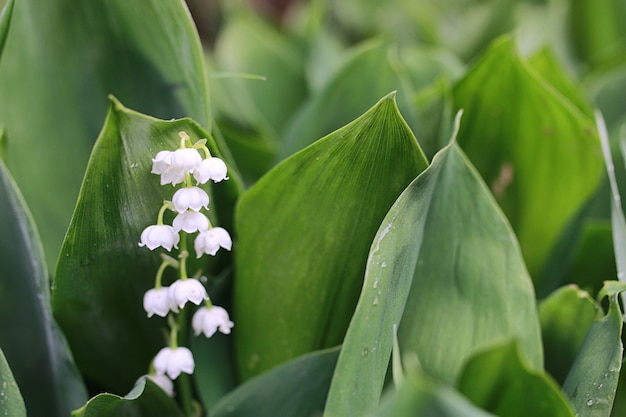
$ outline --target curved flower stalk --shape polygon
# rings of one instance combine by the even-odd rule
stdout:
[[[204,286],[199,279],[188,276],[186,264],[189,253],[187,249],[187,234],[197,233],[194,243],[197,259],[206,254],[215,256],[220,249],[231,250],[233,242],[228,231],[221,227],[214,227],[202,211],[209,210],[209,196],[199,185],[212,181],[217,183],[228,179],[226,163],[219,158],[212,156],[205,144],[206,138],[193,144],[186,132],[179,132],[179,148],[175,150],[161,150],[152,160],[152,173],[160,176],[161,185],[181,186],[173,193],[171,201],[164,201],[158,213],[156,224],[147,226],[141,234],[139,246],[154,250],[161,247],[168,252],[178,250],[177,254],[161,254],[163,261],[156,274],[154,288],[148,289],[143,298],[143,306],[148,316],[167,317],[170,328],[169,345],[162,348],[154,358],[150,372],[139,379],[149,378],[164,390],[169,396],[174,396],[173,381],[183,374],[192,374],[195,367],[194,357],[188,348],[178,345],[178,330],[183,321],[173,318],[190,304],[198,306],[204,302],[204,306],[200,307],[193,316],[192,326],[196,335],[203,334],[209,338],[218,331],[224,334],[229,334],[234,325],[225,309],[213,305]],[[166,286],[162,283],[164,270],[169,267],[177,269],[180,278]],[[164,223],[164,215],[168,210],[176,213],[171,225]]]

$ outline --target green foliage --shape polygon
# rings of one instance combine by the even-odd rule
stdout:
[[[73,363],[72,356],[67,347],[64,338],[51,315],[48,271],[46,267],[38,234],[26,205],[4,163],[0,159],[0,256],[0,347],[11,367],[27,406],[30,416],[66,416],[70,410],[82,404],[87,398],[86,391]]]
[[[476,405],[501,417],[514,417],[530,415],[541,417],[574,417],[574,413],[558,386],[546,375],[526,365],[514,342],[505,345],[496,347],[477,354],[468,361],[458,381],[458,390],[464,394]]]
[[[184,415],[177,406],[173,399],[169,397],[159,388],[154,384],[147,380],[143,380],[136,385],[128,394],[123,397],[106,393],[100,394],[92,398],[82,407],[76,410],[72,413],[72,417],[107,417],[124,416],[133,417],[161,415],[175,417],[183,417]]]
[[[7,163],[30,206],[41,233],[49,268],[53,269],[73,210],[90,151],[106,113],[108,94],[114,94],[126,104],[147,114],[164,118],[190,116],[208,129],[211,122],[203,57],[195,29],[182,0],[170,1],[150,0],[139,3],[125,0],[82,2],[70,0],[19,0],[15,4],[10,34],[3,52],[0,74],[0,117],[12,140]]]
[[[15,417],[26,417],[26,409],[18,386],[12,374],[2,350],[0,350],[0,393],[2,394],[0,397],[0,411],[5,415]]]
[[[625,190],[626,7],[618,0],[444,0],[251,1],[189,2],[193,15],[183,1],[127,0],[0,0],[0,365],[0,413],[18,416],[121,416],[418,416],[544,416],[618,417],[626,410],[622,333],[626,262],[626,223],[619,193]],[[168,255],[138,245],[147,226],[172,224],[175,189],[150,171],[168,170],[190,188],[200,175],[175,165],[171,151],[192,148],[226,162],[228,180],[200,185],[210,196],[209,222],[226,230],[218,254],[202,257],[188,233]],[[163,374],[168,348],[190,347],[194,366],[175,379],[173,398],[143,375]],[[169,292],[161,298],[143,298],[148,290],[170,286],[178,278],[197,286],[185,309]],[[215,336],[210,320],[198,329],[196,310],[220,322]],[[161,226],[159,238],[177,239],[179,234]],[[178,139],[182,130],[190,135],[190,143]],[[211,297],[202,303],[201,284]],[[260,13],[261,3],[275,5]]]
[[[160,329],[165,323],[147,319],[139,301],[145,292],[153,286],[155,273],[160,263],[160,257],[138,247],[139,237],[144,228],[154,222],[163,199],[170,198],[170,191],[159,185],[159,178],[150,173],[151,156],[159,149],[178,149],[178,131],[185,131],[195,140],[211,137],[199,125],[188,119],[163,121],[142,115],[125,108],[113,98],[105,124],[92,153],[74,215],[63,245],[55,276],[52,302],[54,313],[71,345],[79,368],[90,381],[115,392],[127,392],[139,375],[145,374],[151,359],[163,343]],[[228,183],[217,185],[215,195],[220,206],[211,212],[212,222],[230,227],[230,215],[239,188],[235,179]],[[214,142],[209,140],[208,145],[213,155],[222,156]]]
[[[234,296],[240,344],[237,348],[240,373],[246,379],[296,356],[340,343],[355,306],[362,283],[369,245],[384,215],[404,188],[427,164],[410,130],[399,114],[393,94],[384,98],[361,117],[283,162],[272,170],[242,196],[236,214],[237,241],[236,262],[237,277]],[[269,316],[274,324],[269,328],[265,325]]]

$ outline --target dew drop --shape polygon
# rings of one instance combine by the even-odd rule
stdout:
[[[364,350],[363,348],[362,355],[363,356],[364,356],[368,355],[369,351],[366,347]]]
[[[381,268],[385,268],[387,265],[385,261],[384,260],[381,264]]]
[[[586,405],[590,407],[594,405],[594,403],[593,399],[589,399],[586,403]]]
[[[375,279],[373,283],[373,287],[375,290],[378,286],[378,281],[379,283],[378,279]]]
[[[373,305],[378,305],[379,301],[378,297],[375,297],[373,301]]]

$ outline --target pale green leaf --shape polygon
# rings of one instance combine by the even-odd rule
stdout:
[[[591,118],[582,112],[520,57],[512,38],[504,37],[494,42],[484,55],[454,88],[454,107],[465,110],[464,121],[457,140],[491,189],[517,235],[528,268],[541,295],[552,288],[537,280],[562,231],[596,189],[602,174],[602,162],[600,146]]]
[[[399,325],[400,350],[405,354],[416,353],[426,373],[452,384],[464,362],[475,351],[502,339],[516,337],[522,341],[522,352],[535,369],[542,366],[542,352],[533,289],[512,231],[486,188],[455,142],[437,154],[430,166],[406,188],[384,219],[371,247],[361,296],[345,338],[330,392],[326,412],[328,416],[361,416],[375,407],[381,394],[392,345],[394,326]]]

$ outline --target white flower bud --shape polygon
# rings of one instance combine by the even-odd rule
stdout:
[[[169,289],[168,287],[162,287],[158,289],[154,288],[147,291],[144,296],[143,301],[143,306],[149,317],[155,314],[161,317],[166,317],[170,310]]]
[[[192,232],[207,230],[209,226],[209,221],[207,217],[203,214],[199,212],[191,210],[188,210],[184,212],[179,214],[174,218],[173,222],[173,226],[174,230],[178,232],[182,230],[188,233],[194,233]]]
[[[190,209],[198,212],[201,208],[208,208],[209,200],[208,194],[200,188],[195,186],[193,187],[186,187],[180,189],[174,193],[172,200],[174,207],[180,214]]]
[[[221,181],[227,179],[227,167],[222,159],[216,157],[212,157],[203,160],[197,165],[193,172],[194,177],[198,183],[203,184],[207,182],[210,179],[216,183]]]
[[[174,310],[174,308],[183,308],[188,300],[197,305],[198,305],[204,300],[209,298],[204,287],[197,279],[179,279],[172,284],[169,288],[170,309]]]
[[[178,248],[177,244],[178,244],[180,238],[177,232],[171,226],[165,225],[151,225],[144,229],[141,235],[141,240],[138,245],[141,247],[147,246],[151,251],[160,246],[161,246],[171,252],[172,247]]]
[[[208,339],[219,329],[220,332],[224,334],[230,334],[231,328],[235,325],[229,318],[228,312],[224,308],[216,306],[209,307],[202,307],[195,313],[192,319],[192,326],[196,335],[203,333]]]
[[[172,153],[170,162],[172,167],[178,169],[182,170],[185,172],[192,172],[196,166],[200,163],[202,159],[199,153],[196,149],[190,148],[186,148],[184,149],[178,149]]]
[[[232,247],[232,240],[228,232],[224,229],[220,227],[215,227],[206,231],[202,231],[196,238],[194,242],[197,258],[199,258],[205,253],[213,256],[216,254],[220,247],[230,251]]]
[[[153,363],[157,375],[168,375],[171,380],[176,379],[181,373],[192,374],[195,367],[195,363],[191,351],[185,347],[179,347],[174,349],[167,347],[160,350],[156,356]]]

